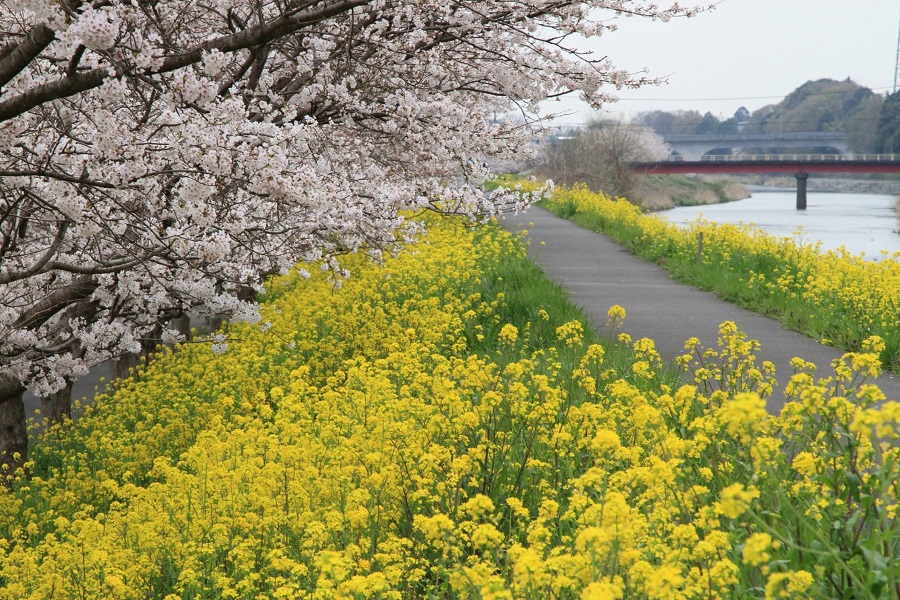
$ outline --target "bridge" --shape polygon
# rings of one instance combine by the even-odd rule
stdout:
[[[793,173],[797,180],[797,196],[796,209],[802,210],[807,208],[806,184],[810,173],[900,173],[900,154],[876,154],[854,155],[819,154],[773,154],[771,155],[708,155],[689,157],[674,155],[662,160],[630,163],[630,168],[634,173],[651,174],[722,173],[727,174],[760,173]]]
[[[810,149],[831,148],[838,154],[847,154],[849,151],[845,132],[789,132],[788,133],[718,134],[670,134],[662,135],[663,139],[673,152],[680,155],[706,155],[711,153],[720,154],[732,154],[735,149]]]

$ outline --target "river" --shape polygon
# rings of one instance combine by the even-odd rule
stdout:
[[[753,225],[777,237],[791,237],[803,244],[812,244],[821,240],[823,250],[845,248],[853,255],[864,254],[867,259],[878,260],[883,257],[883,251],[890,255],[900,251],[900,224],[895,206],[896,198],[890,195],[835,193],[827,192],[809,192],[806,211],[796,209],[796,191],[769,191],[754,189],[750,198],[729,203],[676,208],[655,213],[677,223],[688,223],[701,217],[707,220],[722,223]]]

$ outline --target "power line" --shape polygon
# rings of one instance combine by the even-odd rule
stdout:
[[[690,102],[723,101],[758,100],[773,99],[785,99],[794,92],[784,95],[760,96],[726,97],[712,98],[708,97],[704,98],[637,98],[619,97],[619,101],[671,102]],[[837,94],[849,94],[854,92],[854,90],[836,90],[824,92],[809,93],[805,96],[821,96]],[[895,89],[890,86],[867,88],[863,85],[856,89],[869,89],[870,91],[887,90]]]
[[[798,126],[808,126],[818,125],[820,119],[816,118],[792,118],[784,121],[783,125],[794,129]],[[872,117],[854,116],[835,118],[834,121],[838,121],[851,122],[855,124],[868,123],[877,123],[880,118],[880,114]],[[759,120],[751,121],[747,123],[757,125],[763,122],[771,123],[773,118],[777,116],[777,111],[763,117]],[[587,123],[576,122],[578,123],[561,123],[555,126],[562,127],[579,127],[588,126]],[[864,133],[866,130],[840,130],[839,133]],[[715,117],[721,124],[729,119],[721,120]],[[677,113],[665,113],[677,117]],[[624,121],[623,125],[630,126],[630,123]],[[637,122],[634,126],[644,126]],[[693,111],[699,115],[701,111]]]

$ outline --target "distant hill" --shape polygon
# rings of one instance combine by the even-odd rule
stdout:
[[[876,131],[880,111],[884,98],[868,88],[857,84],[851,80],[837,81],[829,79],[822,79],[815,81],[808,81],[793,91],[778,104],[766,106],[752,113],[744,131],[764,133],[841,131],[848,133],[848,142],[852,152],[874,152]]]
[[[740,107],[732,117],[723,120],[709,113],[702,115],[697,111],[680,111],[672,112],[656,111],[640,114],[637,120],[664,135],[672,133],[692,133],[705,134],[745,132],[750,133],[809,132],[841,131],[848,133],[848,142],[851,152],[858,153],[880,152],[886,133],[878,131],[884,97],[850,80],[821,79],[804,83],[776,104],[768,105],[751,113],[744,107]]]

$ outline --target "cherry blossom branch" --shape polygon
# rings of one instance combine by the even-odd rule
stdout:
[[[59,288],[34,305],[31,309],[25,312],[15,323],[16,328],[33,329],[46,322],[49,318],[63,307],[87,298],[97,289],[98,283],[92,277],[84,277],[66,286]]]
[[[0,177],[42,177],[99,188],[114,189],[118,187],[110,183],[95,180],[84,177],[77,177],[62,173],[46,170],[0,170]]]
[[[0,59],[0,87],[2,87],[25,69],[54,39],[56,34],[47,25],[39,24],[13,49]]]
[[[204,53],[213,49],[228,53],[261,45],[286,36],[303,28],[367,4],[373,0],[345,0],[317,10],[283,15],[271,21],[232,35],[224,36],[197,46],[190,50],[167,57],[159,68],[146,70],[145,74],[161,74],[171,72],[200,62]],[[0,102],[0,122],[14,118],[44,103],[76,95],[101,86],[109,76],[110,67],[100,67],[85,73],[63,78],[53,82],[45,83],[7,100]],[[126,61],[114,67],[117,78],[130,73],[137,67],[133,61]]]

